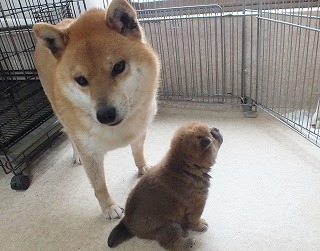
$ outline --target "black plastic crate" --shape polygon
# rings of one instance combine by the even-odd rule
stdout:
[[[11,83],[14,88],[6,88],[1,94],[0,107],[0,125],[1,129],[0,134],[0,143],[2,149],[6,149],[23,137],[47,119],[53,116],[53,113],[49,103],[42,89],[39,81],[32,79],[34,80],[15,81]],[[7,85],[11,84],[9,80],[6,84]]]
[[[5,173],[12,173],[15,175],[21,175],[25,167],[29,165],[38,155],[44,151],[55,137],[60,134],[62,126],[58,122],[53,112],[50,104],[43,90],[36,71],[33,57],[35,45],[35,39],[32,30],[33,24],[37,22],[46,22],[55,24],[66,18],[73,18],[77,16],[86,9],[84,0],[64,1],[31,0],[25,1],[17,1],[5,0],[0,2],[0,163]],[[16,178],[12,187],[17,188]]]

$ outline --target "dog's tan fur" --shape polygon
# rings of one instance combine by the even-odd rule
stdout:
[[[122,209],[115,204],[108,191],[106,184],[103,163],[104,156],[108,151],[131,144],[134,160],[140,174],[145,174],[147,167],[143,151],[143,146],[147,128],[156,112],[156,94],[158,87],[159,64],[157,56],[153,50],[145,41],[143,32],[137,21],[136,13],[126,0],[113,0],[107,11],[99,9],[93,9],[86,12],[76,19],[67,19],[56,25],[40,23],[34,25],[34,30],[37,40],[35,55],[36,65],[41,82],[55,113],[64,127],[74,147],[74,161],[81,161],[92,184],[94,191],[103,211],[111,218],[121,217]]]
[[[109,247],[115,247],[125,240],[134,236],[142,238],[157,240],[163,247],[169,250],[191,250],[194,246],[196,240],[192,237],[188,237],[187,230],[205,231],[209,225],[201,217],[207,197],[210,177],[208,173],[211,167],[214,163],[219,149],[223,141],[222,134],[215,128],[211,129],[205,124],[198,122],[194,122],[183,126],[177,130],[172,140],[170,149],[162,161],[143,176],[128,197],[124,217],[118,225],[111,231],[108,241]]]

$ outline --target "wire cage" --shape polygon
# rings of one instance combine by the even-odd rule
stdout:
[[[225,56],[225,39],[223,17],[223,12],[221,6],[213,4],[208,5],[181,7],[163,8],[155,10],[150,9],[138,11],[140,18],[140,23],[142,23],[147,33],[150,37],[150,41],[157,50],[161,56],[162,66],[162,84],[159,94],[162,99],[193,101],[215,102],[219,103],[228,102],[232,97],[231,92],[225,89],[227,85],[224,85],[226,75]]]
[[[256,76],[257,89],[255,97],[257,101],[258,105],[288,125],[296,131],[320,147],[320,115],[319,110],[320,88],[319,81],[320,71],[319,62],[320,56],[318,52],[319,50],[320,5],[319,1],[296,1],[291,4],[291,8],[282,4],[274,6],[270,4],[261,5],[257,9],[257,28],[258,32],[257,41],[257,71]]]
[[[320,147],[320,92],[319,77],[320,73],[319,60],[320,5],[319,1],[307,0],[283,0],[279,1],[265,0],[201,0],[197,1],[167,0],[130,0],[131,4],[137,9],[140,22],[144,28],[149,41],[158,52],[162,63],[161,83],[159,98],[166,101],[181,101],[213,104],[242,105],[245,117],[255,117],[257,108],[263,109],[316,145]]]
[[[61,127],[53,113],[51,106],[43,91],[34,65],[33,56],[35,45],[35,39],[32,32],[32,27],[35,22],[46,22],[54,24],[68,17],[75,17],[85,9],[85,3],[79,0],[75,1],[54,1],[50,3],[44,0],[42,5],[39,1],[4,0],[0,4],[0,164],[6,174],[11,173],[17,176],[21,174],[25,167],[37,156],[44,151],[53,139],[59,135]],[[10,183],[13,186],[18,185]]]

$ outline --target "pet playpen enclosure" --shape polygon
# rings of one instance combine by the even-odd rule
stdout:
[[[178,1],[138,1],[133,3],[138,11],[140,19],[151,42],[159,53],[162,61],[162,85],[160,91],[160,98],[166,100],[211,103],[217,103],[242,105],[245,116],[254,118],[256,106],[264,109],[318,146],[320,145],[319,130],[319,105],[320,93],[319,76],[320,72],[319,61],[319,1],[300,1],[290,0],[272,1],[268,0],[230,1]],[[190,7],[175,7],[189,4]]]
[[[137,9],[140,22],[146,32],[147,38],[159,54],[162,63],[161,84],[159,92],[159,99],[164,100],[192,102],[211,104],[241,105],[246,117],[254,117],[257,106],[264,109],[315,144],[320,146],[319,123],[319,110],[320,86],[318,80],[320,76],[319,55],[319,34],[320,28],[319,1],[284,0],[278,1],[264,0],[201,0],[197,1],[185,0],[131,0],[131,4]],[[61,128],[57,122],[41,88],[33,62],[34,38],[31,26],[38,21],[56,23],[67,17],[75,17],[92,5],[102,7],[108,4],[107,0],[86,1],[80,0],[5,0],[0,2],[0,126],[0,141],[1,165],[6,173],[12,172],[18,175],[23,169],[24,163],[28,163],[38,153],[44,149],[48,142],[58,134]]]

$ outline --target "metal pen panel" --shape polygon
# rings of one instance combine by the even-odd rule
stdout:
[[[257,46],[259,53],[257,68],[257,79],[258,95],[256,100],[258,105],[286,124],[316,145],[320,146],[320,140],[319,133],[320,125],[316,123],[320,119],[319,108],[320,91],[319,76],[320,72],[319,61],[319,24],[320,20],[319,11],[319,4],[312,1],[304,1],[302,6],[297,5],[297,2],[292,2],[291,8],[282,8],[282,5],[287,1],[283,1],[271,7],[262,3],[258,11],[259,35],[260,37]]]
[[[217,5],[203,5],[201,6],[192,6],[152,9],[138,11],[139,20],[146,31],[147,37],[159,54],[162,64],[161,86],[159,94],[161,99],[168,100],[179,100],[200,102],[219,103],[232,102],[226,99],[228,95],[225,80],[226,76],[224,19],[223,19],[221,6]]]

